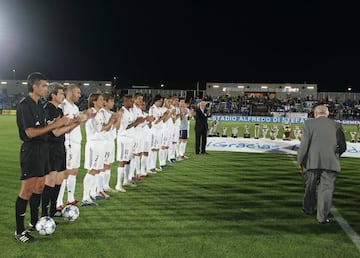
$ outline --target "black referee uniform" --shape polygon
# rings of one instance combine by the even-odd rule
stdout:
[[[60,172],[66,170],[66,152],[64,143],[65,141],[65,135],[55,136],[51,130],[48,134],[48,140],[49,162],[49,172],[55,171]],[[61,185],[56,185],[53,187],[45,185],[44,190],[42,196],[42,216],[49,216],[49,202],[50,204],[50,216],[53,217],[56,211],[56,201]],[[59,117],[63,117],[63,111],[59,108],[55,106],[50,102],[47,102],[44,106],[46,123],[50,124],[55,121]]]
[[[19,134],[20,138],[23,142],[20,150],[21,180],[29,179],[35,177],[42,177],[49,173],[49,155],[47,139],[47,133],[36,137],[30,138],[26,135],[25,130],[28,128],[38,128],[46,126],[45,117],[45,113],[41,101],[35,102],[29,95],[19,102],[16,115]],[[38,218],[41,194],[33,193],[29,201],[31,216],[31,223],[34,228]],[[26,209],[26,205],[27,201],[21,200],[21,208],[17,209],[16,214],[16,218],[18,233],[19,233],[25,230],[24,225],[24,216]],[[24,209],[24,213],[20,212]]]

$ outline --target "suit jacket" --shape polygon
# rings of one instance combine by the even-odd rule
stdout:
[[[207,118],[211,116],[211,115],[206,114],[208,113],[208,110],[206,109],[204,110],[204,114],[199,107],[195,111],[195,129],[197,132],[206,131],[208,130],[208,127]]]
[[[339,157],[346,149],[346,141],[342,126],[338,123],[325,117],[317,117],[319,118],[308,120],[305,122],[302,136],[297,158],[298,160],[298,164],[302,164],[306,170],[318,169],[335,171],[340,172],[340,166]]]

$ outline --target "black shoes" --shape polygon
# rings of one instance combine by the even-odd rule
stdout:
[[[28,233],[28,230],[27,232],[26,230],[19,234],[18,233],[17,235],[15,231],[15,239],[16,240],[23,243],[33,243],[37,241],[37,239],[32,236]]]

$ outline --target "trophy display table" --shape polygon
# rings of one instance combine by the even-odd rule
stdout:
[[[210,151],[223,151],[240,152],[263,153],[271,153],[288,154],[297,155],[297,151],[300,145],[300,141],[295,139],[287,140],[277,139],[273,140],[266,138],[261,138],[257,139],[251,138],[233,138],[229,137],[225,138],[221,137],[209,137],[207,140],[207,144],[206,149]],[[347,148],[346,152],[341,157],[347,157],[360,158],[360,143],[355,143],[347,142]]]

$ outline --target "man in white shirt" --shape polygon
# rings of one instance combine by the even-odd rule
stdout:
[[[150,150],[148,158],[148,171],[146,172],[152,173],[156,173],[156,164],[158,152],[159,150],[162,137],[163,119],[163,110],[161,107],[163,103],[163,99],[161,95],[157,95],[154,97],[153,104],[149,110],[149,115],[153,116],[153,120],[151,128],[151,137]]]
[[[115,192],[115,190],[109,186],[110,183],[112,163],[114,162],[115,158],[115,144],[114,140],[116,139],[116,129],[115,124],[109,131],[105,131],[105,137],[104,135],[105,145],[105,150],[104,171],[100,172],[102,176],[103,180],[103,187],[106,195],[106,192]],[[111,117],[113,113],[113,111],[111,111],[114,106],[114,98],[112,95],[108,94],[103,94],[104,102],[103,114],[105,118],[105,122],[107,123]]]
[[[84,178],[83,185],[84,189],[83,193],[82,206],[97,206],[97,203],[93,202],[93,200],[105,200],[104,196],[98,194],[97,190],[99,174],[104,168],[105,151],[104,138],[104,132],[110,130],[116,121],[117,114],[113,114],[106,124],[104,115],[99,111],[104,106],[103,97],[100,93],[92,93],[89,97],[88,104],[89,108],[91,108],[93,113],[96,113],[95,117],[87,121],[85,125],[86,133],[85,158],[84,166],[87,171],[87,173]]]
[[[64,208],[63,199],[65,188],[67,186],[67,205],[75,205],[79,202],[75,198],[75,194],[76,178],[80,166],[81,152],[81,142],[82,140],[81,127],[82,126],[78,125],[69,132],[65,134],[66,161],[66,165],[68,177],[63,182],[61,186],[57,200],[57,210],[61,211]],[[81,95],[81,91],[79,86],[75,84],[72,84],[67,87],[66,92],[66,97],[60,107],[67,116],[72,119],[77,118],[80,114],[78,106],[75,104],[79,99]],[[61,216],[61,213],[56,214]]]
[[[122,185],[135,186],[133,183],[128,180],[130,167],[129,168],[130,161],[132,158],[135,143],[134,138],[134,127],[135,127],[144,121],[143,117],[136,118],[131,110],[133,104],[133,100],[131,95],[125,95],[123,102],[123,107],[119,111],[121,114],[121,119],[118,120],[117,127],[118,131],[117,138],[117,161],[119,161],[118,168],[118,172],[117,183],[115,189],[120,192],[126,192]]]

